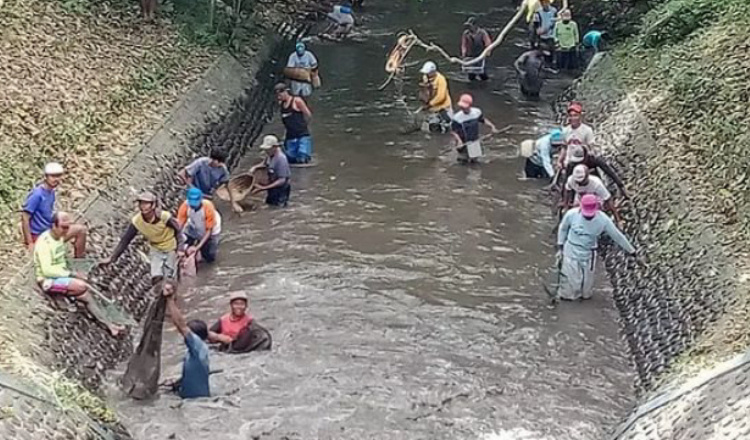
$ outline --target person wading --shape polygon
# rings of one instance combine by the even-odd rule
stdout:
[[[532,155],[526,159],[524,173],[526,178],[553,178],[555,174],[553,164],[553,153],[564,146],[564,139],[561,129],[554,129],[547,135],[543,136],[535,141]]]
[[[430,131],[448,131],[442,127],[447,127],[450,123],[452,112],[452,103],[448,88],[448,83],[445,77],[437,70],[437,66],[434,62],[428,61],[422,67],[420,71],[423,75],[420,87],[423,104],[422,109],[428,112],[428,122],[430,127]]]
[[[493,133],[497,133],[497,128],[490,120],[485,118],[482,112],[479,108],[473,107],[473,97],[469,94],[465,94],[460,97],[458,104],[459,110],[452,116],[451,129],[451,134],[456,142],[459,161],[463,162],[474,161],[482,155],[481,148],[478,144],[475,146],[469,145],[474,142],[479,142],[480,134],[480,124],[485,124],[491,129]],[[471,146],[474,151],[469,151]]]
[[[139,232],[143,235],[149,245],[150,270],[153,286],[163,279],[176,277],[177,258],[183,255],[182,250],[183,246],[179,223],[175,220],[169,212],[158,209],[156,195],[147,191],[140,194],[137,199],[140,212],[131,219],[131,223],[118,244],[111,257],[101,260],[100,265],[108,265],[118,259]]]
[[[211,150],[209,157],[204,157],[196,159],[186,167],[179,171],[178,176],[185,182],[188,187],[193,186],[201,190],[205,197],[212,198],[216,190],[229,184],[230,174],[226,165],[227,154],[223,149],[215,148]],[[236,212],[241,212],[242,208],[232,199],[234,195],[232,191],[227,190],[232,208]]]
[[[562,20],[555,25],[554,32],[554,36],[558,49],[557,54],[558,60],[557,67],[562,70],[572,70],[577,69],[578,63],[578,48],[580,36],[578,26],[576,22],[572,20],[572,14],[569,9],[565,9],[561,13]]]
[[[570,176],[577,165],[582,164],[586,166],[590,175],[595,176],[601,179],[600,170],[610,179],[614,182],[622,194],[624,198],[629,199],[629,195],[621,178],[617,172],[602,157],[594,155],[586,149],[578,149],[572,153],[570,160],[566,169],[566,175]]]
[[[117,336],[124,328],[116,325],[108,320],[90,293],[91,288],[86,281],[86,275],[82,273],[75,273],[70,270],[66,257],[66,252],[65,238],[69,232],[72,225],[68,214],[63,211],[52,215],[51,227],[40,235],[34,248],[33,257],[36,281],[43,292],[53,295],[65,295],[73,298],[83,304],[95,319],[106,327],[112,336]]]
[[[544,53],[539,49],[533,49],[522,54],[513,62],[516,71],[520,89],[523,95],[532,98],[538,98],[540,94],[544,81],[543,73],[544,59]]]
[[[580,164],[574,168],[572,173],[567,180],[563,192],[563,213],[572,206],[579,205],[583,196],[589,194],[593,194],[604,208],[613,215],[617,223],[621,224],[621,219],[612,198],[611,194],[599,177],[589,175],[589,169],[584,165]]]
[[[541,0],[540,5],[534,14],[532,22],[532,36],[531,47],[541,49],[545,51],[545,56],[550,67],[554,59],[554,50],[555,46],[554,31],[557,15],[557,9],[550,4],[550,0]]]
[[[55,210],[56,190],[62,180],[64,169],[61,164],[53,162],[47,164],[44,169],[44,179],[29,193],[23,206],[21,223],[24,242],[28,249],[32,250],[35,242],[41,234],[51,227]],[[74,242],[74,252],[75,258],[81,258],[85,255],[87,234],[87,228],[79,224],[70,224],[64,236],[65,242]]]
[[[218,251],[220,227],[218,214],[212,202],[203,199],[203,193],[197,188],[193,188],[187,190],[186,199],[178,209],[177,220],[186,239],[187,248],[186,255],[190,256],[199,251],[203,261],[210,263],[215,261]]]
[[[312,113],[302,98],[296,97],[290,94],[287,86],[283,83],[280,83],[275,86],[274,90],[281,109],[281,118],[286,130],[284,145],[284,152],[290,164],[300,164],[309,163],[312,157],[312,139],[309,131],[308,124],[312,117]]]
[[[174,386],[181,398],[185,399],[205,397],[211,396],[209,378],[210,373],[209,350],[206,341],[208,337],[208,330],[205,322],[198,320],[192,320],[186,323],[184,318],[176,303],[176,296],[177,284],[171,280],[166,280],[163,287],[163,294],[166,298],[167,312],[175,327],[183,337],[187,350],[183,363],[182,374],[181,378]]]
[[[492,41],[487,31],[476,24],[476,19],[472,16],[464,24],[465,29],[461,38],[461,54],[462,58],[473,59],[481,55],[485,48],[491,45]],[[483,68],[481,73],[469,73],[468,78],[471,82],[477,79],[477,74],[482,81],[488,80],[488,76],[486,72],[485,60],[481,60]]]
[[[571,103],[568,107],[567,111],[569,124],[563,128],[563,134],[565,139],[566,147],[562,149],[559,158],[559,167],[565,169],[570,161],[574,152],[582,149],[586,149],[591,152],[593,148],[595,141],[593,129],[582,121],[583,106],[579,103]]]
[[[350,3],[345,3],[341,5],[334,5],[332,11],[327,14],[327,16],[333,23],[333,28],[330,32],[330,36],[335,39],[341,40],[350,34],[355,24],[355,21],[351,5]]]
[[[285,71],[285,75],[291,79],[291,91],[295,96],[308,97],[312,95],[313,91],[313,77],[318,75],[318,61],[312,52],[307,51],[304,43],[298,42],[295,47],[295,52],[289,56]],[[302,69],[305,73],[305,78],[304,80],[294,72],[300,72],[293,69]]]
[[[281,146],[277,136],[269,135],[264,137],[260,149],[266,152],[267,156],[262,163],[253,166],[250,170],[250,175],[260,168],[267,168],[270,183],[266,185],[258,185],[252,190],[252,194],[256,194],[265,191],[267,192],[266,203],[272,206],[277,206],[286,207],[290,197],[291,187],[291,170],[287,159],[285,155],[281,150]]]
[[[580,208],[568,211],[563,218],[558,231],[557,243],[558,247],[557,257],[560,274],[560,284],[557,291],[557,297],[566,300],[591,299],[594,281],[598,246],[598,237],[604,234],[608,235],[615,243],[631,255],[635,255],[635,250],[623,233],[618,229],[609,217],[599,211],[599,202],[594,194],[588,194],[582,197]]]

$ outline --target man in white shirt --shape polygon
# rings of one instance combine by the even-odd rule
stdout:
[[[578,103],[571,103],[568,107],[568,120],[569,124],[563,128],[563,135],[566,143],[566,147],[562,149],[559,158],[559,164],[563,169],[568,165],[569,161],[576,151],[583,149],[593,153],[593,147],[595,142],[593,129],[582,121],[582,105]]]
[[[563,192],[563,213],[572,206],[579,206],[582,195],[591,194],[596,196],[601,206],[607,211],[611,212],[617,223],[621,225],[621,219],[612,199],[612,195],[601,180],[597,177],[589,174],[589,168],[585,165],[581,164],[576,166],[573,170],[572,175],[568,177]]]

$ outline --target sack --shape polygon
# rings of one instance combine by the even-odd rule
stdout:
[[[145,316],[143,326],[143,335],[134,353],[128,362],[125,373],[121,381],[122,390],[132,398],[140,400],[150,398],[158,391],[161,362],[161,352],[163,325],[166,309],[166,298],[160,294],[150,305]],[[161,284],[157,285],[152,291],[161,292]]]
[[[483,155],[482,149],[480,141],[476,141],[468,142],[466,145],[468,156],[471,159],[475,159]]]
[[[263,327],[253,322],[239,333],[236,338],[229,347],[228,352],[231,353],[246,353],[259,350],[270,350],[272,347],[272,338],[270,332]]]
[[[523,157],[527,158],[532,156],[534,152],[535,145],[535,141],[533,140],[525,140],[521,143],[520,148],[520,155]]]
[[[304,68],[284,67],[283,72],[284,76],[292,80],[310,83],[311,81],[311,73],[310,69]]]

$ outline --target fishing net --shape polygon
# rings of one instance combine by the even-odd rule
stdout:
[[[263,327],[253,322],[252,324],[239,333],[235,341],[234,340],[229,348],[228,352],[233,353],[245,353],[260,350],[270,350],[272,346],[272,338],[270,332]]]
[[[121,382],[123,391],[132,398],[140,400],[151,397],[158,392],[161,361],[161,352],[163,325],[166,312],[166,298],[161,295],[150,304],[144,319],[143,333],[140,341],[134,353],[129,360],[126,370]]]

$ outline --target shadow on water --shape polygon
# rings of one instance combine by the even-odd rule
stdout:
[[[293,200],[288,210],[264,210],[226,219],[220,258],[188,292],[182,306],[190,317],[215,318],[227,310],[225,292],[236,288],[249,290],[253,315],[274,333],[274,351],[238,356],[212,355],[212,368],[225,370],[211,379],[216,398],[187,402],[166,395],[148,405],[121,400],[116,403],[132,432],[141,439],[318,439],[597,439],[623,415],[631,401],[632,377],[608,290],[601,290],[591,302],[548,309],[539,274],[552,262],[551,218],[539,183],[518,181],[522,161],[516,157],[516,144],[547,129],[553,121],[550,102],[567,81],[550,80],[541,102],[529,103],[520,99],[510,65],[522,49],[507,43],[490,60],[492,78],[487,84],[471,85],[452,67],[447,70],[454,99],[471,88],[477,105],[500,127],[512,125],[511,133],[492,140],[486,163],[473,168],[456,165],[453,157],[436,157],[449,140],[446,136],[400,135],[406,115],[391,89],[383,93],[374,90],[382,83],[384,56],[398,31],[409,28],[455,52],[462,23],[471,12],[487,10],[487,1],[465,1],[457,12],[454,1],[427,0],[422,4],[373,5],[366,15],[369,39],[341,44],[311,43],[321,62],[324,88],[312,101],[317,168],[295,169]],[[165,376],[178,376],[184,346],[168,325],[164,348]],[[496,34],[513,12],[510,4],[483,15],[480,21]],[[511,38],[520,44],[525,36],[520,30]],[[266,131],[282,133],[276,120]]]

